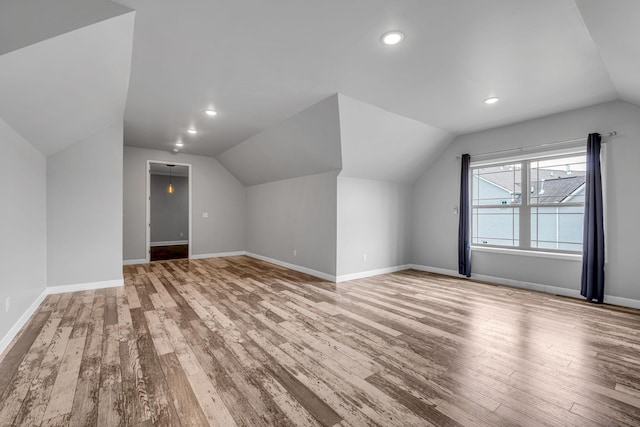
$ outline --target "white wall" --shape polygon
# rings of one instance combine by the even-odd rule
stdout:
[[[0,144],[3,162],[0,171],[0,183],[3,195],[3,207],[0,211],[0,230],[4,244],[0,246],[0,270],[2,274],[0,281],[0,340],[43,291],[46,284],[46,158],[0,118]],[[5,311],[6,298],[10,298],[10,311]]]
[[[171,182],[174,189],[174,193],[168,194],[167,189],[171,177],[167,175],[160,175],[152,174],[150,184],[150,209],[151,231],[150,239],[152,243],[157,242],[186,241],[189,237],[189,191],[188,178],[175,176],[171,178]]]
[[[337,275],[340,276],[405,265],[409,260],[409,238],[411,185],[338,176],[337,193]],[[362,258],[366,253],[366,261]]]
[[[120,122],[47,158],[47,228],[48,286],[79,284],[122,280],[122,166],[123,128]]]
[[[252,253],[309,269],[332,276],[336,275],[336,225],[337,171],[289,179],[247,187],[247,251]],[[293,255],[295,249],[297,254]]]
[[[512,148],[530,146],[582,137],[592,132],[606,133],[615,129],[619,135],[606,145],[607,236],[608,256],[605,293],[610,296],[640,300],[640,288],[637,283],[638,216],[640,204],[636,189],[640,176],[637,163],[640,158],[640,107],[620,101],[615,101],[481,132],[464,135],[455,139],[413,185],[412,246],[412,263],[457,272],[457,236],[458,216],[453,213],[453,208],[459,204],[459,185],[460,161],[455,157],[465,153],[476,154]],[[580,286],[581,262],[490,253],[474,251],[472,260],[474,274],[557,287],[579,292]]]
[[[145,260],[146,240],[146,176],[147,160],[156,160],[177,163],[192,164],[192,248],[192,256],[240,251],[245,250],[245,189],[216,159],[209,157],[197,156],[131,147],[124,147],[124,183],[123,250],[124,260]],[[208,212],[208,218],[201,217],[203,212]]]

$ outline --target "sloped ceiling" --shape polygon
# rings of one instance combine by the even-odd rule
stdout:
[[[410,180],[417,163],[426,164],[451,135],[486,129],[619,98],[640,103],[640,54],[639,37],[640,1],[560,0],[402,0],[331,0],[312,2],[290,0],[229,2],[222,0],[117,0],[122,6],[101,0],[6,0],[0,4],[0,116],[44,153],[51,154],[102,128],[123,115],[123,98],[127,92],[133,18],[125,6],[137,10],[130,83],[125,112],[125,144],[171,151],[176,140],[183,139],[186,153],[218,157],[246,185],[343,168],[343,173],[398,181]],[[398,28],[406,34],[404,42],[392,48],[381,44],[380,34]],[[406,168],[380,167],[382,153]],[[496,94],[502,101],[489,107],[481,100]],[[220,112],[213,120],[201,114],[207,106]],[[338,107],[337,92],[345,95],[342,114]],[[185,131],[194,125],[201,132],[189,137]],[[404,138],[390,137],[404,131]],[[417,143],[422,132],[425,144]],[[344,134],[340,148],[340,125]]]
[[[0,55],[19,49],[56,36],[117,16],[131,12],[130,9],[108,1],[88,0],[2,0],[0,11]]]
[[[624,100],[640,105],[640,52],[640,1],[630,0],[601,1],[596,0],[576,0],[581,14],[598,49],[611,78],[620,96]]]
[[[407,183],[413,182],[444,147],[456,136],[444,130],[381,109],[339,94],[340,127],[343,169],[339,175],[353,177]]]
[[[277,125],[266,130],[223,153],[216,159],[246,186],[329,171],[341,169],[340,132],[337,94],[333,95],[299,113]]]
[[[129,79],[133,37],[134,11],[73,30],[0,56],[0,115],[5,121],[45,155],[49,156],[123,119]]]
[[[217,157],[221,164],[246,186],[336,170],[340,170],[341,176],[406,183],[413,182],[447,143],[454,139],[454,134],[390,112],[340,94],[336,94],[310,107],[275,126],[266,130],[226,151]]]
[[[490,128],[619,98],[617,76],[597,47],[574,0],[408,0],[398,1],[376,0],[277,1],[249,0],[234,2],[219,0],[117,0],[137,10],[132,78],[125,120],[125,144],[171,151],[176,140],[183,138],[185,153],[215,156],[333,94],[340,93],[397,114],[458,134]],[[605,18],[598,22],[602,32],[631,36],[635,33],[634,24],[625,20],[609,20]],[[602,9],[610,8],[633,14],[640,10],[640,1],[598,1]],[[399,28],[407,35],[403,43],[392,48],[379,42],[382,32]],[[620,74],[628,76],[634,69],[633,49],[622,62]],[[212,106],[220,112],[214,120],[204,116],[201,110]],[[481,101],[494,94],[502,101],[489,107]],[[201,132],[193,138],[185,133],[191,125]],[[640,88],[640,83],[631,82],[632,88]]]

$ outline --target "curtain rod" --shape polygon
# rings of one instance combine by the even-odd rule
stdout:
[[[565,144],[585,140],[589,137],[582,137],[573,139],[558,141],[527,147],[520,147],[511,149],[501,150],[471,155],[472,158],[476,157],[480,157],[497,154],[516,152],[525,152],[532,151],[536,149],[551,146],[561,144]],[[601,136],[605,137],[613,137],[617,136],[617,131],[613,131]],[[456,159],[460,159],[462,156],[456,156]]]

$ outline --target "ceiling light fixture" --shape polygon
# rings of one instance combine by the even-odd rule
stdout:
[[[497,97],[491,97],[484,100],[485,105],[486,104],[488,104],[488,105],[497,103],[499,100],[499,98]]]
[[[183,147],[184,145],[184,143],[180,140],[176,142],[175,145],[177,147]]]
[[[216,111],[212,109],[208,109],[203,112],[207,115],[207,116],[212,117],[216,116],[218,114],[217,111]]]
[[[395,30],[394,31],[390,31],[383,34],[381,38],[381,41],[386,45],[395,45],[403,41],[405,36],[402,32]]]
[[[173,151],[173,152],[178,153],[179,151],[179,149],[178,148],[174,148]]]
[[[194,128],[189,128],[187,131],[189,134],[194,135],[198,133],[198,131]]]

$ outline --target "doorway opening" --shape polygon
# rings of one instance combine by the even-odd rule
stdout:
[[[154,161],[148,160],[147,165],[147,262],[173,259],[190,258],[192,251],[191,226],[191,164]]]

